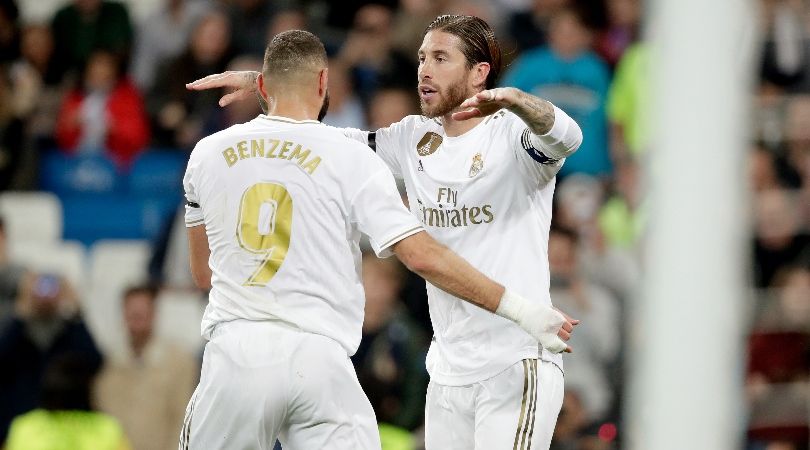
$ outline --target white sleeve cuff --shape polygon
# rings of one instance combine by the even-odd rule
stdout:
[[[555,116],[553,126],[546,134],[538,135],[531,133],[530,139],[533,146],[537,149],[542,151],[548,157],[558,160],[568,157],[576,151],[582,142],[582,132],[578,124],[562,110],[553,105]]]

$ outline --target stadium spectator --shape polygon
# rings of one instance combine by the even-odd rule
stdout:
[[[364,128],[366,124],[365,109],[359,98],[354,91],[352,81],[347,67],[341,63],[335,60],[329,60],[329,89],[330,101],[329,110],[323,121],[325,124],[337,127],[347,127]]]
[[[614,161],[620,161],[628,159],[639,159],[649,144],[650,135],[649,112],[650,91],[649,53],[647,45],[643,43],[636,43],[627,49],[618,63],[614,77],[609,90],[607,104],[607,114],[610,121],[610,148]]]
[[[19,56],[20,40],[20,33],[18,24],[19,10],[16,4],[15,0],[0,0],[0,64],[5,64],[14,60]]]
[[[399,121],[405,116],[416,114],[419,109],[412,91],[402,88],[388,87],[377,90],[371,99],[368,108],[368,122],[370,129],[377,129],[389,126]]]
[[[9,68],[11,88],[10,93],[10,102],[22,122],[22,141],[18,148],[19,156],[9,177],[0,177],[10,183],[12,189],[31,189],[36,187],[39,180],[38,167],[39,155],[42,150],[49,150],[56,147],[54,134],[57,115],[65,93],[65,89],[58,76],[53,58],[54,44],[50,28],[43,25],[28,25],[22,29],[21,56]]]
[[[777,170],[777,163],[774,154],[770,152],[761,146],[754,146],[749,154],[749,180],[751,188],[756,192],[760,192],[775,189],[782,187]]]
[[[771,190],[756,194],[754,208],[755,232],[754,247],[755,269],[754,273],[756,286],[763,288],[771,285],[777,272],[784,266],[805,261],[810,261],[810,236],[800,230],[798,203],[795,194],[782,190]]]
[[[91,385],[98,367],[80,355],[68,353],[55,358],[48,366],[43,376],[42,398],[38,408],[15,418],[11,425],[10,432],[4,448],[8,450],[50,450],[66,448],[73,450],[126,450],[130,448],[121,426],[114,418],[95,411],[91,403]]]
[[[646,214],[643,207],[643,192],[640,188],[640,169],[637,163],[631,159],[619,164],[614,176],[612,193],[601,208],[598,219],[600,230],[603,235],[608,247],[629,249],[638,244],[646,221]]]
[[[278,2],[274,2],[263,0],[232,0],[225,3],[229,4],[228,16],[234,30],[238,30],[232,37],[234,50],[239,54],[247,54],[258,57],[263,56],[267,40],[268,27],[275,15]]]
[[[266,38],[265,42],[269,42],[276,34],[286,31],[297,29],[305,30],[308,29],[308,22],[306,14],[302,10],[294,8],[288,8],[277,12],[270,21],[267,28]]]
[[[613,295],[623,303],[631,297],[637,286],[641,275],[632,246],[609,245],[599,224],[600,210],[605,201],[603,185],[595,178],[582,174],[573,174],[558,184],[555,196],[555,211],[553,216],[556,224],[576,232],[580,244],[578,251],[579,265],[578,269],[583,277],[610,290]]]
[[[18,297],[23,278],[26,272],[25,268],[13,262],[10,257],[8,250],[8,239],[3,218],[0,216],[0,324],[4,323],[9,320],[13,312],[15,303]]]
[[[70,4],[66,5],[57,12],[51,25],[55,44],[55,55],[58,73],[62,76],[69,71],[77,71],[86,65],[91,55],[97,50],[106,50],[117,55],[124,61],[128,60],[133,38],[133,28],[126,6],[117,2],[105,0],[73,0]]]
[[[549,24],[551,17],[563,8],[570,4],[570,0],[532,0],[529,8],[523,11],[516,12],[509,17],[508,22],[508,30],[510,39],[513,40],[519,53],[548,43],[548,34]]]
[[[13,100],[13,92],[5,71],[0,70],[0,191],[6,190],[10,188],[24,156],[22,147],[24,123],[17,113]]]
[[[108,355],[108,360],[98,378],[95,393],[99,409],[117,418],[130,438],[134,450],[167,449],[176,446],[187,401],[191,396],[199,369],[194,355],[156,336],[154,330],[158,290],[149,286],[135,286],[126,290],[123,296],[123,311],[129,346],[124,354]]]
[[[578,172],[599,176],[606,176],[612,173],[612,164],[607,148],[607,125],[605,117],[605,107],[610,75],[606,64],[590,49],[591,33],[586,27],[577,13],[570,9],[563,9],[552,17],[549,32],[549,45],[525,52],[515,61],[500,85],[515,87],[548,100],[566,111],[581,126],[583,133],[583,142],[579,150],[567,159],[561,171],[563,175]]]
[[[58,115],[56,129],[56,138],[60,148],[69,153],[88,153],[105,152],[121,167],[127,167],[149,142],[149,129],[145,109],[141,95],[122,70],[121,63],[117,56],[105,51],[96,51],[91,56],[84,71],[82,85],[68,93]]]
[[[424,362],[428,341],[400,304],[399,296],[405,276],[403,267],[395,259],[379,259],[371,253],[365,253],[363,257],[362,277],[366,296],[366,302],[361,344],[352,359],[361,384],[374,408],[378,422],[406,429],[413,429],[422,423],[424,403],[428,377]]]
[[[218,92],[190,92],[185,89],[185,83],[210,73],[224,71],[230,58],[230,35],[231,25],[226,16],[221,12],[215,10],[207,13],[198,23],[193,31],[186,51],[180,56],[163,64],[159,70],[152,90],[147,97],[147,105],[153,124],[153,144],[158,147],[177,148],[189,151],[197,141],[204,136],[204,125],[217,108]]]
[[[616,361],[620,345],[619,322],[619,306],[615,298],[606,290],[583,278],[578,268],[578,243],[576,234],[570,230],[558,228],[551,230],[549,237],[549,261],[551,273],[551,295],[557,308],[582,319],[581,323],[571,339],[577,351],[566,357],[566,389],[577,390],[580,394],[583,405],[589,417],[595,420],[604,419],[612,405],[614,390],[610,382],[609,369]]]
[[[762,48],[761,76],[763,80],[792,92],[801,91],[807,91],[810,86],[807,67],[810,56],[810,36],[801,18],[806,12],[806,6],[803,2],[787,0],[760,1],[762,9],[761,14],[765,28],[765,37]]]
[[[641,0],[606,0],[607,18],[607,27],[599,33],[595,43],[595,50],[612,68],[616,65],[625,51],[639,37],[641,14]]]
[[[142,22],[138,28],[135,40],[135,46],[132,64],[132,75],[139,88],[145,92],[151,90],[160,62],[178,57],[185,49],[193,29],[197,23],[210,8],[208,1],[182,0],[163,0],[161,7]]]
[[[30,411],[39,405],[42,397],[42,382],[45,368],[60,355],[75,353],[82,356],[95,371],[102,364],[102,357],[82,318],[75,293],[66,280],[54,275],[40,274],[25,277],[15,307],[15,312],[12,318],[0,325],[0,365],[3,369],[0,373],[0,441],[4,441],[11,421],[15,416]]]
[[[588,414],[583,404],[580,393],[573,389],[566,389],[561,410],[558,418],[554,436],[550,450],[606,450],[611,449],[608,442],[598,439],[593,420]]]
[[[337,59],[352,69],[356,91],[363,101],[368,101],[376,90],[381,86],[396,86],[410,89],[415,88],[416,81],[413,75],[416,69],[414,55],[405,55],[393,46],[393,33],[391,29],[394,15],[389,8],[378,4],[370,4],[359,9],[355,17],[354,24],[341,48]]]

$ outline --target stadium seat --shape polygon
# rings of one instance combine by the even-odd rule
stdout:
[[[122,183],[122,177],[117,171],[113,162],[103,155],[65,155],[60,151],[55,151],[44,154],[42,158],[40,177],[40,183],[43,189],[49,190],[61,197],[77,194],[88,193],[113,193],[118,191]]]
[[[124,194],[118,195],[83,195],[71,196],[63,198],[64,212],[64,235],[66,239],[74,239],[89,245],[99,239],[151,239],[155,237],[166,220],[177,208],[179,201],[175,198],[139,198]]]
[[[33,271],[41,273],[50,273],[63,276],[69,281],[81,298],[86,284],[85,259],[85,249],[80,243],[68,241],[13,243],[9,249],[11,258]]]
[[[171,195],[179,197],[182,193],[182,179],[187,159],[187,154],[176,150],[150,150],[140,155],[133,164],[129,176],[129,192],[135,196],[162,197]]]
[[[7,192],[0,195],[0,214],[5,221],[7,234],[11,243],[16,244],[40,243],[41,244],[54,243],[61,239],[63,226],[63,215],[62,206],[58,198],[52,194],[44,192]]]
[[[89,250],[89,293],[84,299],[84,310],[86,319],[100,346],[107,351],[120,350],[127,343],[124,331],[121,304],[121,298],[124,291],[128,286],[145,281],[147,277],[147,265],[151,252],[149,242],[141,240],[103,240],[95,243]]]
[[[200,326],[206,303],[204,295],[197,290],[163,290],[160,295],[156,331],[157,335],[183,346],[191,352],[198,353],[204,343],[200,333]]]

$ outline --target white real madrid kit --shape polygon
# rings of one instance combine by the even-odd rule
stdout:
[[[369,148],[316,121],[298,121],[265,115],[202,139],[192,152],[184,179],[187,202],[186,222],[189,227],[204,225],[211,252],[212,287],[202,325],[202,334],[207,340],[200,383],[189,404],[179,448],[208,449],[272,449],[277,436],[286,450],[335,449],[380,449],[380,443],[374,413],[358,382],[349,358],[358,348],[364,312],[364,293],[359,271],[361,255],[358,243],[362,232],[368,235],[376,254],[386,256],[392,244],[424,229],[402,204],[390,171]]]
[[[550,305],[548,256],[547,252],[556,174],[565,160],[550,158],[519,116],[501,109],[458,137],[447,136],[439,120],[414,115],[373,133],[345,128],[346,135],[373,146],[397,178],[404,179],[410,208],[430,235],[453,250],[485,274],[525,298]],[[562,400],[562,357],[538,347],[538,342],[516,324],[455,297],[427,283],[427,290],[434,337],[426,360],[431,379],[426,406],[426,450],[476,449],[481,450],[548,448]],[[555,123],[543,141],[562,145],[574,151],[582,140],[578,125],[563,112],[555,107]]]

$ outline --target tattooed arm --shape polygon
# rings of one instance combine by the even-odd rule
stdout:
[[[213,74],[186,84],[186,88],[190,90],[204,90],[218,88],[225,88],[232,91],[219,99],[219,105],[223,107],[235,101],[245,100],[258,98],[263,110],[267,112],[267,105],[263,98],[258,94],[258,89],[257,78],[260,72],[254,71],[228,71],[221,73]]]
[[[507,108],[514,113],[524,121],[533,134],[540,135],[545,135],[551,130],[555,122],[555,110],[554,105],[547,101],[517,89],[513,89],[515,97],[511,105]]]
[[[524,147],[527,151],[532,150],[542,151],[543,157],[553,160],[560,160],[575,152],[582,141],[582,133],[580,127],[566,113],[549,102],[515,88],[507,87],[482,91],[466,100],[461,105],[461,110],[453,114],[452,119],[457,120],[462,120],[489,115],[501,109],[506,108],[523,120],[529,131],[525,137]]]

